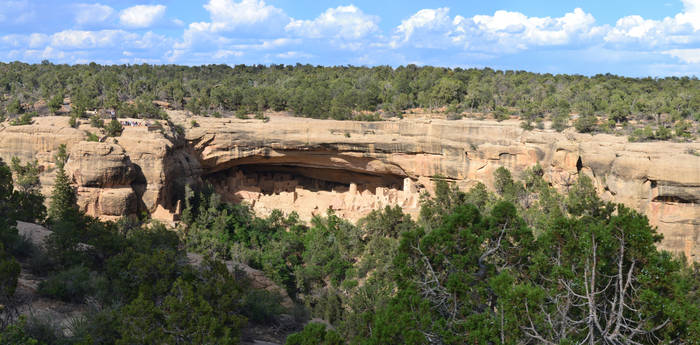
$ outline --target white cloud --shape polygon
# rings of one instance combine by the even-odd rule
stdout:
[[[327,37],[336,38],[340,38],[348,40],[357,40],[379,30],[378,26],[379,18],[375,16],[368,15],[353,5],[348,6],[340,6],[336,8],[330,8],[313,20],[293,20],[286,26],[286,30],[303,37],[314,38],[322,38]]]
[[[391,43],[392,48],[411,41],[415,45],[422,46],[426,45],[430,47],[434,44],[443,44],[445,38],[450,36],[455,28],[453,21],[449,16],[449,8],[440,8],[436,9],[423,9],[401,23],[395,30],[396,34]]]
[[[138,5],[122,10],[119,15],[121,25],[123,25],[134,28],[145,28],[150,26],[162,18],[165,13],[166,6],[162,5]]]
[[[566,45],[576,39],[584,39],[590,35],[595,20],[593,16],[577,7],[573,12],[566,13],[564,16],[555,18],[547,17],[528,17],[518,12],[498,11],[492,16],[477,15],[471,19],[488,41],[493,41],[502,48],[515,47],[519,49],[527,49],[531,46]]]
[[[212,22],[205,28],[212,31],[230,31],[241,28],[257,27],[262,29],[261,25],[271,25],[280,28],[287,24],[290,20],[283,10],[267,4],[261,0],[244,0],[237,2],[230,0],[211,0],[203,7],[209,12]],[[199,23],[202,29],[205,23]]]
[[[678,59],[683,62],[689,64],[700,64],[700,48],[695,49],[675,49],[664,51],[662,53],[673,57]]]
[[[120,38],[130,34],[122,30],[105,30],[97,31],[75,30],[66,30],[53,34],[50,41],[50,45],[56,47],[60,47],[64,49],[83,49],[102,48],[114,46]]]
[[[75,14],[75,20],[77,24],[82,25],[88,24],[101,23],[109,19],[113,14],[115,10],[109,6],[96,3],[94,4],[80,4],[76,5]]]
[[[39,33],[33,33],[29,35],[29,37],[28,44],[30,48],[37,48],[45,45],[49,40],[49,36],[45,34]]]
[[[212,58],[217,59],[226,59],[232,57],[239,57],[244,55],[245,54],[241,51],[225,50],[219,50],[214,55],[213,53]]]
[[[620,18],[616,23],[614,27],[610,28],[604,38],[604,41],[615,44],[629,44],[647,47],[653,47],[679,45],[687,44],[695,42],[700,42],[700,0],[683,0],[684,6],[684,10],[673,17],[667,17],[662,20],[656,20],[646,19],[637,15],[633,15]]]
[[[548,17],[529,17],[519,12],[515,12],[499,10],[492,15],[477,15],[468,19],[459,15],[451,17],[447,8],[421,10],[403,22],[395,30],[396,34],[392,42],[392,48],[405,44],[421,48],[465,48],[471,50],[511,52],[530,48],[532,46],[563,45],[587,39],[596,33],[593,26],[595,21],[592,15],[585,12],[579,8],[561,17],[554,18]]]
[[[313,55],[301,52],[295,51],[287,51],[289,52],[285,52],[274,55],[278,58],[285,59],[294,59],[305,58],[309,58],[313,57]]]

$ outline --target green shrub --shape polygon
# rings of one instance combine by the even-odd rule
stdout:
[[[499,122],[509,119],[510,115],[508,109],[502,106],[497,106],[493,113],[494,118]]]
[[[107,126],[105,128],[106,131],[109,136],[114,137],[121,135],[122,131],[123,131],[123,127],[119,121],[115,120],[111,120]]]
[[[568,115],[559,114],[552,116],[552,128],[559,132],[560,132],[567,128],[568,126]]]
[[[86,139],[87,141],[92,142],[97,142],[99,141],[99,137],[94,133],[86,131],[87,138]]]
[[[594,132],[597,128],[597,118],[593,115],[582,115],[574,122],[574,126],[576,130],[580,133],[590,133]]]
[[[75,115],[71,115],[69,119],[69,123],[70,127],[75,128],[77,128],[79,124],[79,122],[77,120],[77,116]]]
[[[93,279],[90,272],[86,267],[80,266],[76,266],[64,271],[57,272],[39,284],[38,293],[42,296],[68,302],[78,303],[83,301],[86,296],[94,293]]]
[[[6,328],[4,330],[0,330],[0,344],[5,345],[38,345],[40,341],[29,336],[25,330],[26,324],[26,320],[23,316],[15,323],[10,325]]]
[[[10,300],[10,298],[14,295],[17,285],[18,279],[20,272],[20,265],[14,258],[5,252],[1,242],[0,244],[0,305]]]
[[[328,330],[326,324],[316,323],[313,322],[306,325],[302,331],[291,335],[287,338],[285,344],[288,345],[338,345],[345,344],[345,340],[341,337],[339,333],[334,330]]]
[[[103,128],[104,126],[104,120],[98,116],[96,115],[94,115],[90,117],[90,122],[93,127],[99,128]]]
[[[244,298],[242,308],[243,313],[251,322],[259,324],[270,324],[274,322],[276,317],[284,311],[283,307],[281,306],[282,298],[279,294],[264,290],[251,290]]]
[[[23,114],[19,117],[15,119],[10,122],[10,125],[14,126],[27,125],[32,124],[33,122],[32,118],[38,114],[36,112],[32,112],[30,113],[25,113]]]
[[[239,119],[248,119],[248,117],[247,112],[243,109],[238,109],[235,113],[235,117]]]

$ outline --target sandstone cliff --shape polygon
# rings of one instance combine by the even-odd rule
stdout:
[[[556,187],[563,190],[581,174],[592,176],[603,199],[621,202],[645,213],[664,235],[663,248],[684,253],[696,260],[700,259],[700,178],[700,143],[630,143],[623,137],[542,131],[524,132],[517,123],[464,120],[455,121],[420,119],[379,122],[349,122],[273,116],[270,121],[204,118],[195,118],[199,126],[192,127],[182,113],[170,112],[171,118],[185,126],[184,138],[165,125],[163,130],[150,130],[145,127],[127,127],[121,137],[98,143],[84,143],[87,128],[71,129],[66,118],[50,117],[37,119],[35,125],[0,128],[0,158],[8,161],[14,154],[25,160],[36,157],[45,168],[42,179],[45,192],[50,190],[53,177],[52,156],[60,143],[68,144],[70,155],[68,167],[80,192],[81,207],[92,214],[110,217],[147,212],[164,219],[175,213],[185,183],[198,183],[201,178],[212,182],[231,201],[248,201],[262,214],[274,208],[297,211],[306,218],[330,208],[354,220],[376,207],[398,203],[410,213],[416,213],[419,191],[431,188],[430,176],[440,175],[453,180],[464,189],[479,180],[491,186],[493,171],[503,165],[517,175],[538,162],[545,170],[546,178]]]

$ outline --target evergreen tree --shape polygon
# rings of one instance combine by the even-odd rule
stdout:
[[[79,213],[77,202],[77,197],[74,189],[71,185],[68,177],[65,171],[65,166],[68,156],[66,152],[66,147],[63,143],[59,148],[58,152],[55,158],[56,160],[57,171],[48,211],[48,215],[52,222],[76,220]]]

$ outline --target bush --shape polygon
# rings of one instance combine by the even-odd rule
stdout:
[[[243,109],[238,109],[235,113],[235,117],[239,119],[248,119],[247,112]]]
[[[20,272],[20,265],[14,258],[5,253],[0,242],[0,305],[4,304],[14,295],[17,285],[18,279]]]
[[[92,142],[97,142],[99,141],[99,137],[95,134],[91,132],[88,132],[86,131],[87,138],[86,139],[87,141]]]
[[[27,334],[25,330],[26,324],[26,319],[22,316],[19,321],[11,325],[0,332],[0,344],[7,345],[37,345],[39,344],[38,340],[33,338]]]
[[[287,345],[340,345],[345,343],[345,340],[334,330],[327,330],[326,324],[316,323],[308,323],[301,332],[295,333],[288,337],[285,343]]]
[[[552,117],[552,128],[559,132],[560,132],[567,128],[568,126],[568,115],[562,115],[558,114]]]
[[[509,119],[510,116],[508,111],[505,107],[499,106],[494,110],[493,114],[494,118],[499,122]]]
[[[103,128],[104,126],[104,120],[98,116],[96,115],[94,115],[90,117],[90,122],[93,127],[99,128]]]
[[[38,293],[42,296],[68,302],[79,303],[83,301],[85,297],[93,293],[94,289],[93,282],[90,271],[86,267],[80,266],[76,266],[65,271],[61,271],[51,276],[39,284]]]
[[[274,322],[276,317],[284,311],[281,305],[282,299],[280,295],[266,290],[252,290],[244,297],[242,309],[243,313],[251,322],[259,324],[270,324]]]
[[[75,115],[71,115],[69,119],[69,123],[70,127],[75,128],[77,128],[79,124],[77,120],[77,116]]]
[[[580,133],[590,133],[595,131],[597,127],[597,118],[593,115],[585,115],[580,117],[574,122],[574,126],[576,130]]]
[[[32,316],[25,321],[24,328],[24,332],[26,336],[36,340],[40,344],[61,344],[61,341],[65,340],[61,327],[56,321],[51,320],[44,316],[40,317]]]
[[[111,120],[105,129],[108,135],[112,137],[120,136],[123,130],[123,127],[119,121],[115,120]]]
[[[15,119],[10,122],[10,125],[14,126],[27,125],[32,124],[32,118],[38,114],[36,112],[32,112],[30,113],[25,113],[23,114],[19,117]]]

